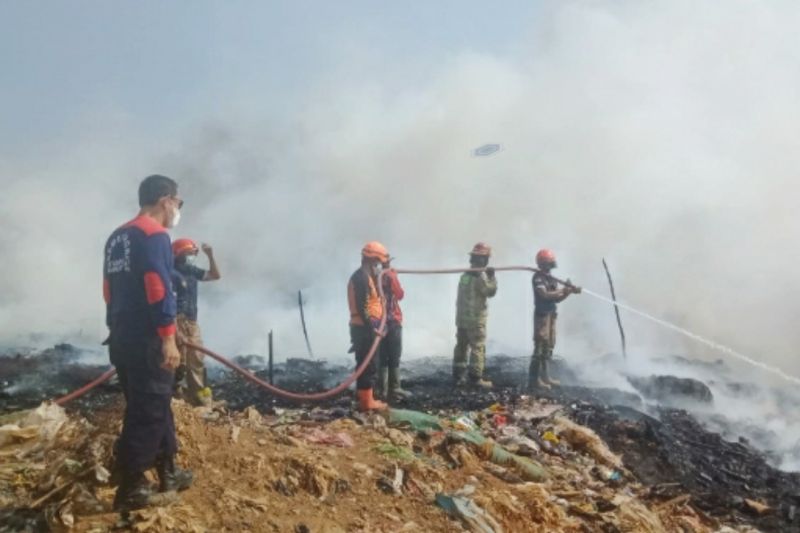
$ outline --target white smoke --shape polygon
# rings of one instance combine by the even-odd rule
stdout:
[[[559,256],[560,274],[600,291],[606,290],[600,257],[608,258],[621,299],[786,370],[800,373],[794,350],[800,338],[791,322],[800,310],[794,278],[795,240],[800,224],[794,201],[800,107],[797,102],[800,6],[793,3],[742,2],[714,3],[550,3],[530,25],[530,38],[505,55],[458,49],[436,66],[434,76],[396,74],[415,71],[416,57],[396,58],[383,70],[364,54],[349,55],[314,81],[296,108],[257,115],[235,102],[184,129],[154,125],[144,132],[124,111],[100,109],[54,146],[0,157],[0,245],[7,269],[0,279],[0,339],[14,339],[38,332],[66,339],[81,332],[102,341],[101,251],[106,235],[135,214],[137,181],[154,171],[177,178],[187,207],[176,234],[210,242],[217,252],[224,279],[202,287],[200,319],[207,344],[224,353],[265,352],[267,331],[274,328],[279,356],[304,354],[295,291],[304,289],[312,344],[319,355],[338,356],[348,349],[345,286],[364,241],[378,238],[390,248],[398,267],[466,266],[468,249],[480,239],[494,246],[494,265],[530,263],[538,247],[552,247]],[[446,354],[452,349],[456,277],[406,278],[406,355]],[[531,294],[528,275],[500,274],[500,290],[490,306],[489,352],[530,353]],[[574,359],[618,349],[617,333],[610,307],[585,297],[576,297],[561,305],[560,352]],[[633,353],[677,351],[705,357],[705,348],[624,315]],[[487,142],[500,142],[505,150],[488,158],[474,158],[469,151]]]

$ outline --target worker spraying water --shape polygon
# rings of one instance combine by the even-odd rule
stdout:
[[[529,390],[548,389],[560,383],[549,375],[549,365],[553,355],[556,339],[557,304],[563,301],[572,294],[577,294],[581,292],[581,288],[573,285],[569,280],[560,287],[558,282],[550,274],[553,269],[557,267],[556,256],[551,250],[543,249],[536,254],[536,263],[540,270],[534,274],[532,281],[535,307],[534,316],[534,350],[530,364],[528,378],[528,386]]]

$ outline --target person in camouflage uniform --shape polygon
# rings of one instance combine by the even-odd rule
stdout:
[[[529,368],[528,389],[547,389],[560,383],[550,377],[548,367],[553,355],[556,337],[557,304],[564,300],[571,294],[581,293],[581,288],[573,286],[567,279],[567,285],[559,288],[558,283],[549,275],[552,269],[557,266],[555,255],[551,250],[543,249],[536,254],[536,261],[540,271],[534,274],[532,281],[535,305],[534,318],[534,350]]]
[[[487,267],[492,249],[487,244],[480,242],[475,245],[470,255],[471,268],[486,270],[479,272],[466,272],[460,278],[458,290],[456,320],[457,332],[453,363],[453,375],[455,386],[460,387],[467,384],[467,376],[472,384],[484,388],[491,388],[491,381],[483,379],[485,360],[486,325],[488,317],[487,300],[497,293],[497,282],[493,268]]]

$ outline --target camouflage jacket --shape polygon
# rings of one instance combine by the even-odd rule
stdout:
[[[467,328],[486,325],[488,315],[487,310],[487,299],[494,296],[497,291],[497,280],[488,278],[486,273],[465,273],[460,277],[457,300],[456,326],[460,328]]]

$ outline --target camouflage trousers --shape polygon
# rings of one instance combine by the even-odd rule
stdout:
[[[184,345],[180,345],[179,349],[181,354],[181,365],[185,374],[187,392],[186,396],[191,402],[195,402],[198,396],[198,393],[206,387],[206,372],[203,360],[205,355],[194,349],[189,348]],[[182,340],[202,347],[202,340],[200,328],[196,321],[189,319],[183,315],[178,315],[177,320],[177,329],[178,337]]]
[[[556,331],[557,313],[550,313],[544,314],[534,313],[534,346],[533,359],[552,359],[554,347],[556,342]]]
[[[482,325],[468,328],[457,328],[456,341],[456,345],[454,350],[453,367],[453,376],[456,381],[462,380],[468,374],[470,378],[474,380],[483,378],[485,359],[486,327]]]

